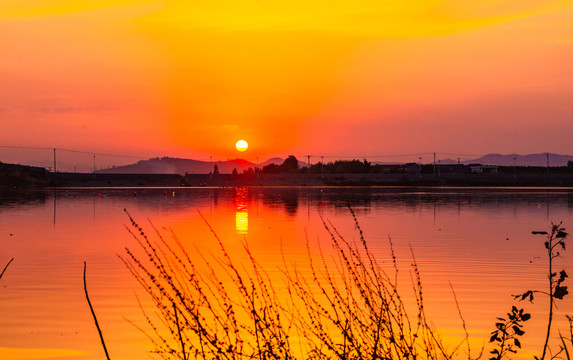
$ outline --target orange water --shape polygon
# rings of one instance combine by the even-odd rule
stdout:
[[[190,250],[208,254],[217,250],[215,239],[199,213],[203,215],[238,262],[249,260],[242,248],[246,242],[256,258],[274,276],[279,277],[284,255],[289,264],[305,267],[307,241],[328,251],[331,241],[320,219],[319,213],[349,240],[359,238],[346,204],[353,208],[372,250],[382,262],[389,260],[388,236],[391,237],[404,276],[403,291],[407,294],[412,248],[421,272],[428,317],[448,343],[453,344],[464,334],[450,285],[454,287],[474,348],[486,345],[497,316],[503,316],[513,305],[524,306],[534,316],[527,324],[522,343],[527,350],[521,354],[527,359],[538,353],[543,342],[547,301],[541,297],[534,304],[513,302],[511,295],[531,289],[546,289],[546,262],[542,237],[532,235],[531,230],[547,230],[552,221],[563,221],[566,227],[573,223],[573,190],[476,189],[298,188],[176,189],[75,189],[29,193],[5,193],[0,195],[0,272],[11,258],[15,258],[0,281],[0,359],[100,359],[104,357],[83,290],[83,262],[87,261],[88,290],[112,359],[150,359],[151,345],[145,336],[126,320],[145,326],[135,295],[147,309],[152,307],[150,301],[118,257],[125,254],[125,246],[135,250],[138,245],[123,226],[129,223],[124,208],[151,233],[149,219],[158,229],[171,228]],[[573,314],[572,295],[559,302],[555,327],[567,330],[563,314]],[[555,267],[571,270],[571,254],[565,253]],[[557,347],[557,331],[553,331],[552,342]]]

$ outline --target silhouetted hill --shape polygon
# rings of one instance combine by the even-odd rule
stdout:
[[[48,186],[48,173],[46,169],[40,167],[36,167],[16,164],[8,164],[0,162],[0,188],[36,187]]]
[[[259,168],[260,166],[261,168],[267,165],[272,164],[281,165],[284,161],[284,159],[279,157],[273,157],[259,164]]]
[[[212,162],[177,158],[164,157],[140,161],[134,164],[114,167],[97,171],[97,173],[132,174],[187,174],[206,174],[211,173],[215,164],[218,166],[220,173],[231,173],[235,167],[239,173],[250,167],[255,167],[255,164],[242,159],[238,159],[223,161],[216,161]]]
[[[544,153],[523,155],[515,154],[505,154],[492,153],[473,159],[460,161],[460,163],[465,165],[478,163],[484,165],[514,166],[514,157],[516,166],[547,166],[547,154],[549,154],[549,165],[553,167],[562,166],[567,166],[568,161],[573,160],[573,156],[569,155],[562,155],[551,153]],[[439,159],[440,165],[457,164],[458,160],[446,158],[447,159]],[[372,164],[386,165],[401,164],[398,162],[373,162]],[[425,164],[431,164],[432,160],[429,158],[424,158],[422,162]],[[439,163],[437,159],[435,163]]]
[[[526,155],[512,154],[502,155],[504,154],[488,154],[479,158],[470,161],[466,161],[463,163],[480,163],[484,165],[498,165],[513,166],[515,157],[515,166],[547,166],[547,154],[549,157],[549,166],[567,166],[568,161],[573,160],[573,156],[567,155],[562,155],[550,153],[541,153],[539,154],[530,154]]]
[[[267,165],[272,164],[280,165],[284,163],[282,162],[286,159],[278,157],[273,157],[259,164],[259,167],[262,168]],[[307,162],[297,158],[299,168],[305,167],[307,166]],[[316,158],[315,158],[311,160],[311,163],[316,163],[320,160],[316,160]]]
[[[99,170],[98,173],[131,174],[207,174],[212,171],[215,164],[219,167],[219,172],[223,174],[229,174],[236,168],[239,173],[248,168],[257,166],[257,164],[251,162],[243,159],[238,159],[212,162],[178,158],[165,157],[139,161],[134,164]],[[463,164],[468,164],[479,163],[485,165],[498,165],[513,166],[515,157],[515,165],[520,166],[546,166],[547,162],[547,153],[522,155],[516,154],[488,154],[475,159],[467,160],[460,162]],[[549,162],[550,166],[567,166],[568,161],[573,160],[573,156],[549,153]],[[272,163],[279,165],[285,160],[276,156],[258,164],[260,168]],[[441,159],[439,164],[456,164],[458,160],[448,159]],[[400,164],[396,162],[389,163],[387,162],[374,162],[371,164]],[[304,167],[308,164],[304,161],[299,160],[299,167]],[[424,160],[425,164],[431,163]]]

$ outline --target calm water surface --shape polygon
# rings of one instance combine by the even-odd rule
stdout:
[[[450,284],[454,288],[474,346],[478,348],[487,343],[497,316],[504,316],[514,303],[511,296],[529,289],[544,289],[546,280],[543,237],[531,235],[531,230],[548,230],[551,222],[563,221],[566,227],[573,228],[573,189],[491,189],[287,188],[172,188],[166,189],[93,189],[0,193],[0,272],[11,257],[16,258],[0,281],[0,359],[100,359],[104,357],[83,291],[83,261],[88,263],[88,289],[112,358],[130,360],[152,358],[150,342],[128,321],[145,326],[137,296],[146,308],[151,303],[117,255],[125,255],[125,248],[135,249],[138,245],[125,228],[129,222],[124,209],[151,232],[150,222],[159,229],[172,229],[190,250],[206,253],[216,250],[215,240],[201,213],[238,261],[248,260],[241,247],[246,242],[260,263],[271,273],[280,273],[283,253],[290,263],[305,262],[307,240],[329,250],[330,239],[322,224],[320,214],[348,239],[359,238],[346,204],[354,209],[371,248],[382,262],[389,260],[389,236],[392,240],[405,279],[402,290],[407,295],[412,248],[422,275],[427,314],[446,341],[452,343],[464,335]],[[535,352],[522,354],[530,358],[541,348],[547,301],[540,299],[533,304],[521,304],[533,315],[522,343]],[[567,330],[563,314],[573,314],[572,295],[560,302],[556,318],[558,327]],[[559,261],[557,266],[572,271],[570,249]]]

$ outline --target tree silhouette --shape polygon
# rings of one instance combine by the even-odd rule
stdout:
[[[289,155],[284,161],[282,165],[280,166],[281,168],[281,172],[295,172],[297,171],[299,167],[297,158],[293,155]]]

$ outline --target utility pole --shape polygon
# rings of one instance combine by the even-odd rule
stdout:
[[[420,168],[419,174],[419,178],[422,179],[422,157],[419,157],[419,170]]]
[[[516,157],[513,157],[513,163],[514,175],[514,179],[516,179]]]
[[[546,153],[547,170],[547,175],[549,178],[549,153]]]
[[[324,156],[321,156],[321,178],[324,179]]]
[[[433,173],[435,177],[436,174],[436,154],[434,151],[433,156]]]
[[[58,172],[57,171],[56,166],[56,148],[53,148],[53,155],[54,169],[54,173]]]
[[[310,177],[310,165],[311,167],[310,160],[310,156],[312,155],[307,155],[307,160],[308,174]]]
[[[96,169],[96,155],[93,155],[93,172],[95,175]]]

